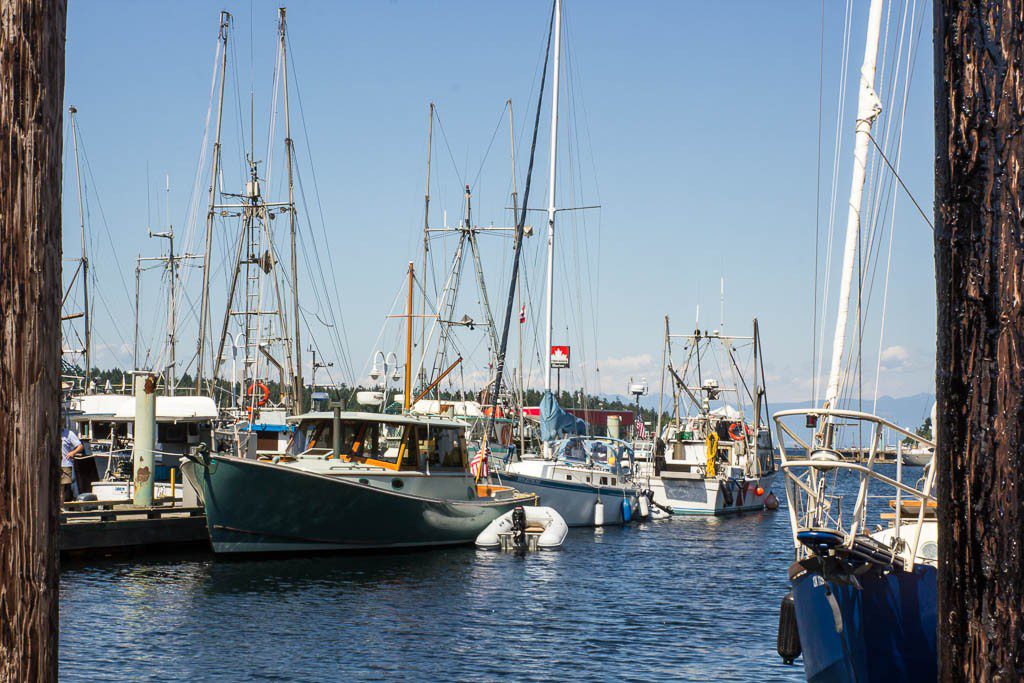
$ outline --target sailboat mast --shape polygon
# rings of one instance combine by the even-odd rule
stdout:
[[[851,291],[860,234],[863,189],[865,184],[867,159],[872,125],[881,110],[881,105],[874,88],[874,81],[880,29],[884,0],[872,0],[870,7],[864,59],[862,64],[856,126],[854,156],[840,293],[830,372],[825,398],[824,408],[834,408],[839,396],[842,365],[845,348]]]
[[[550,134],[550,153],[548,227],[546,290],[546,346],[544,350],[545,358],[545,391],[551,391],[551,355],[553,324],[553,289],[555,216],[556,210],[555,200],[557,156],[558,119],[560,56],[561,0],[555,0],[555,22],[552,100]]]
[[[301,329],[298,280],[296,232],[296,208],[294,198],[293,167],[293,143],[290,133],[290,120],[286,36],[286,8],[282,7],[279,9],[280,27],[280,46],[282,57],[283,87],[285,122],[285,142],[288,172],[288,205],[290,236],[294,335],[293,398],[294,403],[293,410],[297,413],[304,411],[302,368]]]
[[[75,165],[81,234],[81,265],[83,280],[83,292],[84,362],[84,370],[83,387],[86,393],[89,393],[91,370],[91,331],[88,280],[88,259],[87,255],[82,182],[80,171],[77,131],[76,108],[72,105],[69,109],[71,128],[75,157]]]
[[[205,346],[209,316],[210,282],[210,265],[213,235],[213,226],[215,214],[216,191],[221,157],[221,137],[226,74],[228,31],[231,14],[222,10],[220,18],[220,27],[219,32],[221,59],[215,139],[211,167],[209,198],[203,259],[203,272],[198,341],[197,366],[195,388],[197,394],[202,392],[202,385],[204,377]]]

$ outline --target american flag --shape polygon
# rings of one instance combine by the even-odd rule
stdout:
[[[649,439],[649,434],[643,420],[641,415],[638,411],[635,416],[634,425],[634,432],[635,438],[642,439]]]
[[[487,477],[489,473],[488,461],[489,449],[485,441],[470,461],[469,468],[474,477],[478,479]]]

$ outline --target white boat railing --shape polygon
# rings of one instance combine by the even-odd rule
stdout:
[[[919,507],[913,527],[913,539],[909,543],[911,566],[916,561],[927,505],[937,503],[933,493],[934,465],[928,466],[924,476],[913,487],[903,481],[901,445],[897,440],[896,478],[892,478],[875,470],[883,437],[888,432],[910,440],[920,446],[935,448],[932,441],[873,414],[850,410],[809,408],[780,411],[773,416],[779,436],[780,467],[784,472],[793,543],[798,556],[806,556],[811,552],[799,541],[798,534],[803,530],[824,528],[839,531],[845,535],[844,545],[851,549],[858,538],[869,534],[868,524],[869,500],[888,497],[869,494],[869,486],[872,481],[895,490],[894,509],[895,544],[902,540],[904,495],[917,501]],[[840,426],[870,425],[869,448],[864,463],[846,461],[829,443],[806,443],[784,419],[797,416],[812,417],[815,424],[824,419],[825,430],[835,430]],[[836,491],[840,472],[859,475],[860,480],[848,530],[843,524],[842,505],[843,498]],[[787,436],[805,457],[790,457],[793,452],[787,449]],[[815,442],[824,430],[816,430]],[[831,472],[833,481],[829,484],[828,476]]]

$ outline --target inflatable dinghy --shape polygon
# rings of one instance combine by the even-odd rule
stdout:
[[[485,549],[518,550],[557,549],[562,545],[568,532],[568,526],[559,513],[552,508],[540,506],[519,506],[492,521],[476,538],[476,546]]]

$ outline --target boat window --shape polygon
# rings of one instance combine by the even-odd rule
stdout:
[[[564,442],[561,454],[562,458],[568,461],[581,462],[585,462],[587,458],[587,453],[583,439],[577,438],[572,438]]]
[[[421,464],[429,462],[430,467],[451,468],[463,469],[466,465],[465,443],[460,429],[419,426],[414,428],[421,458]]]
[[[608,462],[609,450],[607,445],[603,442],[598,441],[591,444],[590,453],[592,461],[599,464],[605,464]]]
[[[157,442],[164,444],[180,444],[187,443],[188,431],[188,427],[187,423],[161,423],[157,425]]]
[[[98,422],[86,423],[91,427],[93,439],[110,439],[113,432],[122,437],[127,437],[128,433],[128,423]]]

